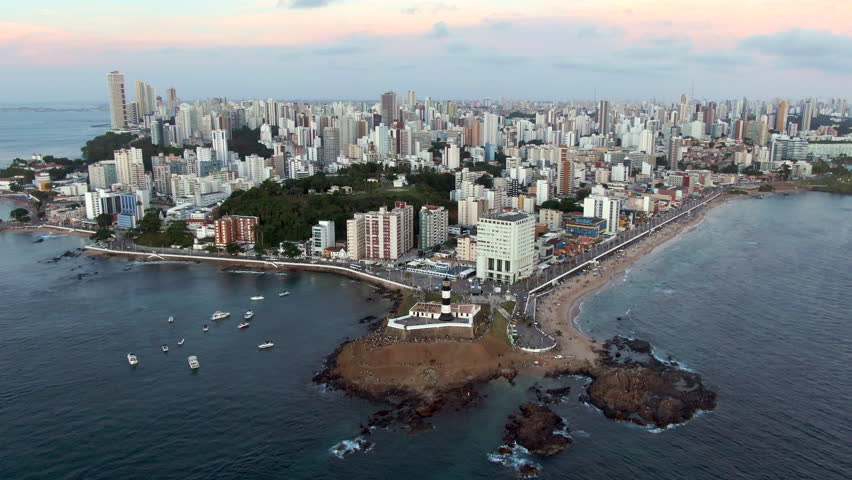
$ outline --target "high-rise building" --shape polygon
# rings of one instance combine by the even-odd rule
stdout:
[[[446,162],[447,167],[451,170],[457,170],[460,166],[460,149],[458,145],[453,144],[448,146],[446,152],[447,164]]]
[[[391,126],[397,117],[397,97],[395,93],[391,91],[385,93],[381,95],[380,112],[382,119],[382,123],[389,127]]]
[[[672,136],[669,140],[667,155],[668,162],[670,170],[677,170],[679,164],[682,159],[685,148],[683,145],[682,137],[678,136]]]
[[[333,221],[321,220],[318,224],[312,227],[312,236],[311,240],[312,254],[314,256],[322,256],[326,248],[334,247],[336,243],[335,234],[335,226]]]
[[[88,177],[90,189],[93,191],[97,189],[109,189],[114,184],[118,182],[115,160],[106,160],[90,164],[88,168],[89,177]]]
[[[350,259],[356,261],[365,258],[366,252],[365,245],[365,220],[363,214],[358,213],[354,215],[353,219],[347,220],[347,252]]]
[[[483,125],[482,138],[483,144],[489,144],[495,149],[499,144],[499,134],[500,130],[499,123],[499,115],[486,112],[483,118]]]
[[[533,271],[535,258],[535,216],[522,212],[507,212],[488,217],[480,218],[477,224],[477,277],[483,280],[487,279],[512,284],[531,275]]]
[[[788,110],[788,106],[786,100],[782,100],[778,106],[778,111],[776,117],[776,122],[775,129],[783,133],[786,129],[787,118]]]
[[[644,152],[648,154],[653,154],[655,150],[655,143],[656,137],[654,131],[645,129],[640,133],[638,150]]]
[[[170,116],[176,109],[178,104],[176,92],[175,88],[169,88],[166,90],[167,104],[167,112]]]
[[[335,163],[340,153],[340,129],[336,127],[324,127],[322,131],[323,149],[322,160],[321,164],[324,166]]]
[[[610,106],[608,100],[601,100],[599,103],[597,117],[598,132],[605,136],[609,133],[610,125]]]
[[[605,190],[602,186],[597,186],[592,189],[592,194],[587,197],[584,201],[584,209],[583,211],[584,217],[602,218],[607,221],[606,231],[614,234],[618,232],[621,209],[624,199],[607,196]]]
[[[218,129],[212,131],[212,146],[215,158],[221,168],[227,168],[229,164],[227,131],[225,130]]]
[[[458,223],[461,225],[476,225],[480,217],[484,215],[488,212],[487,204],[486,200],[470,196],[458,202]]]
[[[120,130],[128,128],[128,118],[125,91],[125,76],[116,70],[107,74],[108,94],[111,122],[111,128]]]
[[[420,234],[418,247],[422,250],[429,249],[442,244],[446,242],[448,238],[448,212],[444,207],[431,205],[426,205],[421,208],[419,216],[420,224]]]
[[[118,183],[126,185],[132,185],[141,190],[148,190],[148,183],[144,168],[143,153],[141,148],[132,147],[128,149],[114,150],[114,156]]]
[[[152,103],[148,97],[148,84],[137,79],[134,83],[136,100],[139,116],[143,117],[153,112],[150,107]]]
[[[543,203],[550,200],[550,181],[540,179],[536,181],[536,205],[540,206]]]
[[[228,215],[219,219],[214,222],[215,238],[214,243],[218,246],[223,246],[232,243],[256,243],[258,235],[257,228],[259,224],[259,217],[251,216],[240,216]]]
[[[814,103],[812,99],[809,99],[805,104],[802,115],[801,126],[801,131],[805,132],[811,130],[811,124],[814,114]]]
[[[556,189],[558,195],[571,195],[574,193],[573,182],[574,173],[573,172],[573,160],[570,155],[568,148],[562,147],[560,150],[560,158],[557,164],[557,182]]]
[[[407,98],[408,102],[408,106],[412,107],[415,106],[416,101],[415,100],[415,92],[412,90],[408,90]]]
[[[413,207],[403,202],[396,202],[394,209],[390,210],[382,206],[378,212],[373,211],[364,214],[365,230],[365,256],[372,259],[389,260],[396,260],[404,255],[413,248]]]

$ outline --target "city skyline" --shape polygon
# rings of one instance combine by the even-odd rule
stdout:
[[[833,4],[804,16],[792,2],[713,2],[713,12],[737,11],[737,15],[708,16],[706,1],[685,5],[667,0],[636,3],[617,1],[528,2],[520,12],[512,2],[396,2],[392,5],[369,0],[264,0],[242,5],[214,2],[173,5],[157,0],[141,6],[94,3],[73,9],[57,1],[42,2],[38,8],[16,7],[7,11],[0,46],[6,54],[0,62],[17,74],[7,78],[2,101],[90,101],[102,98],[103,72],[119,70],[131,81],[142,79],[162,91],[173,86],[187,98],[226,96],[232,98],[365,99],[387,90],[445,99],[504,97],[559,101],[575,98],[610,98],[614,101],[657,97],[668,99],[676,92],[695,92],[695,98],[847,96],[852,67],[852,33],[844,21],[852,16],[852,5]],[[126,31],[129,17],[138,28]],[[60,74],[63,87],[55,88]]]

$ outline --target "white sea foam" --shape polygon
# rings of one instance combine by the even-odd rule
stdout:
[[[330,454],[340,459],[345,457],[354,453],[365,453],[370,451],[374,448],[374,444],[364,439],[364,437],[359,436],[349,440],[342,440],[329,449]]]
[[[512,454],[495,452],[487,454],[487,457],[490,462],[499,464],[518,471],[525,465],[530,465],[541,471],[542,467],[530,459],[529,451],[520,445],[511,444],[513,445],[503,445],[498,448],[508,448],[512,450]]]
[[[286,272],[265,271],[247,270],[230,270],[229,273],[247,274],[268,275],[287,276]]]
[[[161,265],[176,264],[178,265],[183,264],[187,265],[195,263],[190,261],[172,260],[159,260],[157,261],[134,261],[129,263],[134,266],[149,265]]]

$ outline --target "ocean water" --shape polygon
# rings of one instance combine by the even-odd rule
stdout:
[[[29,159],[35,153],[60,157],[81,158],[80,148],[90,139],[106,132],[109,128],[109,113],[102,111],[58,111],[34,112],[0,111],[0,167],[5,167],[15,158]],[[81,108],[92,107],[89,105],[76,105],[41,104],[27,106],[57,108]],[[22,105],[0,104],[0,107],[13,107]]]
[[[310,378],[340,341],[365,333],[359,317],[382,314],[385,304],[368,300],[373,291],[369,286],[325,274],[293,273],[285,275],[226,273],[212,266],[188,264],[143,265],[123,259],[76,257],[49,264],[44,262],[86,241],[76,236],[53,236],[33,245],[38,234],[0,233],[0,312],[0,477],[8,479],[104,479],[119,478],[232,479],[410,478],[414,479],[515,478],[515,470],[493,461],[508,414],[532,397],[527,389],[536,379],[520,378],[514,387],[502,380],[482,387],[484,398],[477,408],[445,412],[434,418],[434,429],[420,434],[378,430],[367,439],[375,444],[371,451],[338,458],[330,452],[338,442],[356,439],[360,424],[382,406],[313,385]],[[662,433],[611,420],[577,401],[584,379],[559,379],[575,387],[567,400],[553,407],[568,423],[576,444],[555,457],[530,459],[543,468],[542,478],[667,478],[676,479],[757,478],[836,479],[852,477],[849,361],[852,357],[850,317],[852,198],[815,193],[797,196],[735,201],[711,211],[701,225],[637,263],[625,278],[586,302],[580,322],[584,330],[601,339],[617,333],[651,340],[658,350],[700,373],[720,395],[719,408]],[[250,329],[236,330],[237,317],[216,323],[207,318],[218,308],[237,316],[250,307],[258,313]],[[188,354],[198,355],[202,368],[193,375],[185,361]],[[140,366],[131,369],[124,358],[129,350],[140,356]],[[277,343],[272,350],[258,351],[255,345],[268,338]],[[255,293],[267,296],[261,303],[248,300]],[[281,299],[275,294],[284,288],[293,294]],[[171,345],[169,354],[160,352],[162,342]],[[9,205],[0,208],[0,216],[7,217]]]

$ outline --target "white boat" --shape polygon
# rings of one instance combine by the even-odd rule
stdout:
[[[264,296],[254,296],[250,298],[253,302],[254,301],[264,300]]]
[[[250,310],[244,314],[244,319],[249,320],[253,318],[254,314],[254,312]]]
[[[286,292],[281,292],[278,294],[280,298],[281,297],[287,296],[291,293],[288,291],[284,291]]]
[[[138,364],[138,360],[135,354],[131,353],[128,353],[127,358],[128,361],[131,366],[135,366]]]
[[[161,347],[162,351],[164,352],[168,352],[169,348],[167,344],[163,344]]]
[[[241,329],[246,328],[250,326],[250,324],[246,322],[241,322],[238,324],[238,328]]]
[[[205,325],[203,327],[202,331],[205,332],[207,332],[209,328],[208,327],[205,323]]]
[[[230,312],[215,311],[211,316],[211,320],[220,320],[226,318],[230,316]]]
[[[176,343],[180,346],[182,346],[184,344],[184,340],[183,338]]]
[[[258,348],[261,349],[265,349],[272,348],[274,345],[274,343],[270,341],[267,340],[267,341],[263,343],[258,345]]]
[[[197,356],[192,355],[188,357],[188,363],[190,367],[190,368],[194,370],[199,368],[200,366]]]
[[[174,318],[173,316],[169,316],[168,321],[168,323],[174,323]]]

